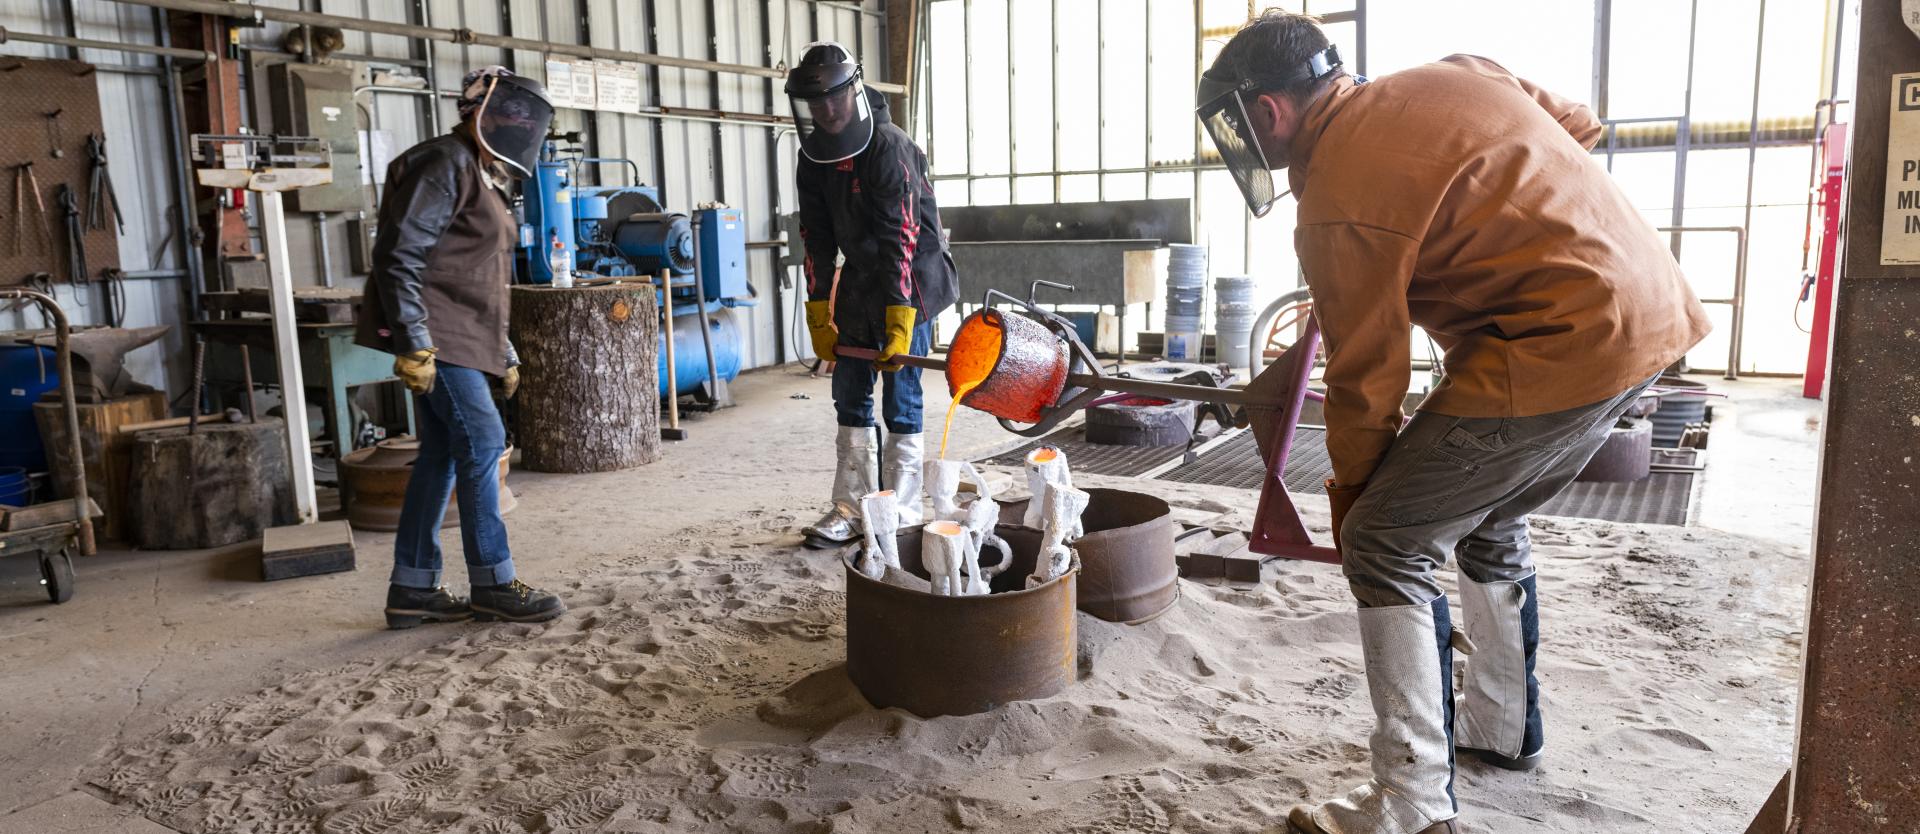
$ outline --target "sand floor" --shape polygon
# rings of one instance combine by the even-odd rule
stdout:
[[[865,832],[932,831],[1186,832],[1266,830],[1292,804],[1363,778],[1370,718],[1350,599],[1332,566],[1274,562],[1256,587],[1182,583],[1182,600],[1164,617],[1134,628],[1079,616],[1080,679],[1062,694],[974,716],[928,719],[868,706],[844,674],[843,578],[835,554],[794,547],[795,506],[686,529],[657,546],[666,558],[609,547],[567,590],[573,613],[550,625],[452,626],[443,642],[402,657],[308,671],[262,691],[226,698],[117,753],[86,773],[88,783],[164,826],[187,832]],[[1737,831],[1785,767],[1796,640],[1780,610],[1792,610],[1791,557],[1774,545],[1708,532],[1545,519],[1536,528],[1547,644],[1541,652],[1551,759],[1544,771],[1519,775],[1463,764],[1458,789],[1468,832],[1608,831],[1655,823],[1660,831]],[[1252,495],[1172,486],[1157,489],[1193,515],[1242,514]]]
[[[692,419],[693,436],[644,469],[586,477],[514,472],[522,507],[508,518],[518,563],[530,580],[565,590],[574,612],[547,626],[458,625],[389,633],[378,628],[390,536],[363,536],[359,571],[278,583],[258,583],[246,547],[199,553],[110,552],[82,561],[76,600],[57,608],[36,600],[31,560],[0,559],[0,787],[0,832],[320,831],[1263,831],[1294,802],[1343,790],[1364,774],[1368,708],[1350,599],[1332,566],[1276,561],[1256,587],[1182,583],[1182,601],[1159,621],[1128,628],[1080,617],[1081,680],[1058,696],[972,717],[927,720],[867,707],[842,672],[841,571],[832,554],[797,549],[791,527],[816,515],[832,439],[825,381],[776,371],[745,376],[734,387],[742,407]],[[1754,448],[1757,469],[1712,465],[1705,509],[1750,534],[1545,519],[1538,522],[1549,765],[1532,775],[1461,766],[1463,830],[1481,832],[1657,830],[1740,831],[1788,764],[1806,571],[1804,478],[1781,476],[1813,461],[1796,407],[1736,399],[1715,422],[1718,455]],[[1152,490],[1173,500],[1184,518],[1248,519],[1253,493],[1084,478],[1088,484]],[[1009,438],[970,411],[957,422],[955,446],[973,456]],[[1324,525],[1324,501],[1301,498],[1310,525]],[[1788,415],[1776,432],[1745,431],[1765,415]],[[1741,476],[1715,494],[1714,471]],[[1772,496],[1763,509],[1742,496],[1758,489]]]

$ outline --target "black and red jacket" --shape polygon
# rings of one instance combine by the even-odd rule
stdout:
[[[817,301],[834,296],[835,255],[844,256],[833,319],[844,344],[877,347],[885,338],[885,307],[910,305],[919,311],[918,321],[927,322],[953,304],[957,296],[957,275],[947,248],[924,153],[889,118],[885,97],[876,91],[867,90],[875,124],[872,140],[861,153],[836,163],[816,163],[801,156],[795,174],[806,260],[807,299]]]

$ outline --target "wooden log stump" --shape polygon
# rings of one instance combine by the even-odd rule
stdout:
[[[267,528],[292,523],[296,518],[284,421],[265,417],[257,422],[204,424],[191,436],[185,427],[142,431],[133,438],[131,503],[135,507],[134,542],[143,549],[197,549],[218,547],[260,537]]]
[[[658,373],[658,318],[655,291],[650,285],[630,284],[560,289],[515,286],[511,296],[511,334],[522,363],[518,400],[517,438],[525,468],[540,472],[581,473],[619,470],[650,463],[660,457]]]

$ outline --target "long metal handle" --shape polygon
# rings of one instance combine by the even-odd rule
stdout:
[[[1217,403],[1240,406],[1270,404],[1248,393],[1245,389],[1219,388],[1074,372],[1066,377],[1066,386],[1170,399]],[[948,367],[947,360],[908,354],[897,354],[889,361],[896,364],[945,373]],[[876,361],[878,351],[841,346],[835,351],[840,357]]]

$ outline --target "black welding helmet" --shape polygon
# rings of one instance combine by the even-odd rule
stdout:
[[[531,178],[536,167],[538,154],[553,119],[554,107],[543,86],[532,79],[516,75],[494,75],[477,79],[476,83],[486,85],[486,89],[473,91],[481,102],[472,115],[476,140],[517,179]]]
[[[1272,160],[1284,158],[1284,149],[1270,149],[1283,155],[1277,156],[1264,147],[1249,117],[1252,102],[1261,94],[1295,82],[1324,79],[1340,70],[1342,63],[1336,48],[1330,45],[1283,77],[1235,80],[1219,77],[1211,69],[1200,78],[1196,99],[1200,103],[1196,113],[1237,184],[1255,218],[1264,216],[1278,198],[1272,174]]]
[[[798,65],[788,73],[785,90],[790,99],[803,156],[816,163],[833,163],[855,156],[868,146],[875,128],[875,119],[867,99],[861,66],[849,50],[836,42],[816,42],[805,47]]]

